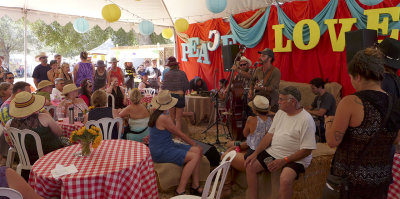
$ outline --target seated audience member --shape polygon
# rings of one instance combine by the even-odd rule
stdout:
[[[64,85],[64,79],[62,78],[56,78],[55,81],[55,88],[53,88],[52,93],[50,97],[51,97],[51,101],[60,102],[64,99],[64,95],[63,97],[62,93]]]
[[[138,89],[141,90],[145,88],[151,88],[150,83],[148,80],[148,74],[147,72],[143,72],[142,74],[141,72],[141,81],[138,86]]]
[[[91,98],[93,87],[93,85],[90,79],[84,79],[82,81],[80,85],[81,85],[80,93],[81,93],[79,97],[83,99],[88,107],[91,106]]]
[[[43,81],[39,82],[38,87],[36,93],[36,95],[40,95],[45,97],[46,101],[45,105],[48,106],[52,105],[51,104],[51,100],[50,96],[52,93],[52,92],[54,85],[53,83],[47,80],[41,80]]]
[[[60,71],[58,67],[59,67],[57,61],[58,60],[51,60],[49,65],[51,69],[47,72],[47,76],[50,82],[55,83],[55,79],[59,77],[60,73]]]
[[[107,90],[107,93],[111,94],[114,96],[115,104],[115,109],[120,109],[124,108],[126,103],[125,92],[124,90],[119,84],[118,78],[114,77],[112,79],[111,77],[111,82],[110,86]],[[107,106],[112,107],[112,103],[110,99]]]
[[[149,75],[149,81],[152,89],[158,90],[160,86],[161,72],[157,67],[157,59],[153,59],[152,61],[153,63],[152,65],[147,67],[146,70],[146,71]]]
[[[239,171],[246,171],[246,168],[244,166],[245,159],[253,153],[263,138],[266,132],[270,128],[272,123],[272,119],[268,116],[269,108],[269,101],[266,97],[257,95],[254,100],[248,103],[255,116],[248,116],[243,132],[245,138],[246,136],[246,142],[241,143],[237,141],[234,142],[233,146],[228,149],[222,156],[222,158],[229,152],[236,149],[238,147],[240,151],[246,152],[245,154],[241,153],[237,153],[234,159],[232,160],[231,167]],[[225,182],[225,189],[226,193],[231,193],[231,182]]]
[[[87,121],[94,120],[98,120],[104,118],[115,118],[119,117],[118,111],[114,109],[111,107],[106,107],[107,103],[107,96],[106,92],[101,90],[98,90],[93,93],[91,100],[94,107],[94,109],[90,110],[88,113],[87,117]],[[112,135],[112,139],[118,139],[118,128],[116,124],[113,129]]]
[[[207,85],[205,81],[199,77],[195,77],[194,79],[190,80],[189,84],[189,88],[190,92],[195,91],[198,93],[201,91],[208,91],[208,89]]]
[[[22,177],[16,172],[13,169],[5,167],[6,166],[1,166],[0,169],[0,187],[9,188],[13,189],[17,191],[21,194],[23,198],[36,199],[43,199],[42,197],[38,195]]]
[[[301,98],[301,94],[299,90],[292,86],[284,88],[280,93],[278,102],[280,109],[276,114],[274,118],[271,126],[267,133],[261,141],[255,151],[246,159],[245,164],[249,195],[251,199],[256,199],[258,190],[257,173],[262,171],[271,172],[282,170],[280,176],[279,198],[291,198],[293,193],[293,181],[298,178],[299,174],[305,172],[305,168],[309,166],[312,158],[311,153],[313,149],[316,149],[315,134],[315,124],[310,114],[302,108],[300,104]]]
[[[68,84],[63,87],[63,95],[65,96],[64,100],[60,103],[56,110],[57,116],[58,117],[68,118],[68,111],[69,107],[73,107],[74,109],[74,117],[76,118],[80,112],[85,113],[88,109],[88,107],[85,102],[82,98],[78,98],[79,92],[79,88],[77,88],[75,84]]]
[[[124,138],[140,142],[143,142],[143,138],[149,135],[149,130],[148,125],[150,113],[144,105],[140,103],[142,96],[139,90],[138,89],[134,89],[130,91],[129,101],[130,99],[131,103],[131,104],[125,108],[120,112],[120,117],[126,118],[128,119],[128,123],[129,125],[125,131]]]
[[[200,170],[200,160],[202,156],[202,149],[190,138],[179,129],[175,125],[171,119],[171,117],[165,114],[165,112],[176,105],[178,99],[172,97],[168,90],[162,90],[157,96],[153,98],[151,105],[156,110],[151,114],[149,122],[150,131],[149,148],[153,161],[157,163],[173,163],[183,167],[183,169],[179,184],[175,192],[176,195],[180,195],[185,194],[186,186],[190,177],[192,176],[191,194],[200,196],[202,193],[202,188],[200,188],[199,180]],[[177,136],[190,145],[174,143],[172,139],[172,135]]]
[[[1,83],[0,84],[0,107],[12,94],[12,88],[13,88],[12,84],[11,84],[7,82],[3,82]]]
[[[5,82],[7,82],[11,84],[15,83],[14,82],[14,78],[15,78],[13,73],[11,72],[6,72],[4,76],[5,80]]]
[[[10,104],[10,115],[14,118],[8,121],[5,128],[13,127],[21,130],[25,129],[29,129],[37,133],[41,140],[42,145],[43,153],[46,154],[63,147],[63,146],[59,138],[62,134],[62,130],[50,115],[45,113],[39,113],[45,104],[45,99],[43,96],[35,95],[25,91],[24,91],[17,94]],[[33,137],[27,136],[25,139],[25,145],[29,158],[31,164],[33,164],[39,157],[37,153],[36,145]],[[27,180],[29,177],[29,171],[27,172],[22,172],[22,176]]]
[[[9,114],[9,106],[11,102],[15,97],[17,94],[23,91],[29,92],[31,91],[30,87],[31,85],[25,82],[19,81],[21,82],[18,82],[13,85],[12,94],[10,98],[9,98],[5,101],[3,103],[0,110],[0,119],[3,126],[8,122],[11,118]]]
[[[336,101],[332,94],[331,94],[325,90],[324,85],[325,87],[325,82],[320,78],[316,78],[310,81],[312,92],[316,95],[317,95],[314,100],[310,107],[306,110],[318,120],[320,125],[319,128],[320,132],[318,133],[322,136],[321,139],[322,142],[325,142],[325,137],[324,120],[324,116],[333,116],[335,115],[336,107]]]

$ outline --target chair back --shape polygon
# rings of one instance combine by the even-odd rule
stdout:
[[[144,96],[148,95],[152,95],[153,98],[155,94],[155,89],[151,88],[144,88],[142,89],[141,90]]]
[[[9,198],[12,199],[23,199],[23,198],[20,192],[16,191],[15,189],[3,187],[0,187],[0,196],[4,196]]]
[[[101,129],[103,140],[110,139],[111,139],[112,135],[112,132],[115,124],[118,123],[118,139],[122,138],[121,137],[123,125],[123,121],[122,118],[103,118],[99,120],[91,120],[86,123],[86,128],[90,128],[91,125],[95,125],[97,127]]]
[[[56,107],[52,105],[48,106],[44,106],[44,107],[51,115],[56,122],[57,120]]]
[[[107,93],[107,107],[109,107],[109,100],[111,96],[112,109],[113,108],[114,110],[115,106],[115,99],[113,95],[109,93]]]
[[[20,130],[12,127],[10,127],[8,131],[14,146],[17,151],[20,161],[20,162],[17,167],[17,173],[21,174],[22,169],[26,170],[30,170],[32,166],[32,165],[29,159],[29,156],[26,149],[25,144],[25,139],[26,135],[32,135],[36,143],[36,147],[38,155],[39,158],[43,156],[43,152],[41,140],[38,134],[35,132],[31,130],[27,129]]]

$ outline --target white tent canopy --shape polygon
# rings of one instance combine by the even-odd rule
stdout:
[[[83,17],[88,20],[90,27],[98,25],[102,28],[111,27],[115,30],[122,28],[126,31],[133,29],[138,30],[138,23],[145,19],[152,21],[155,26],[155,32],[159,33],[167,26],[173,26],[173,21],[179,18],[183,18],[187,19],[189,23],[203,22],[213,18],[223,18],[230,15],[265,7],[275,1],[273,0],[228,0],[227,7],[222,13],[216,14],[209,11],[206,6],[206,0],[111,0],[23,0],[0,0],[0,17],[6,15],[15,20],[22,18],[24,15],[24,11],[26,11],[28,21],[42,20],[48,24],[56,21],[63,25],[69,22],[73,22],[78,17]],[[119,22],[108,23],[102,18],[101,11],[104,6],[111,3],[115,3],[120,7],[122,12]]]

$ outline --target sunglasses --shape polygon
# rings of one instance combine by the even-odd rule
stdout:
[[[247,64],[240,64],[240,66],[247,66]]]
[[[14,77],[9,77],[6,79],[14,79]]]

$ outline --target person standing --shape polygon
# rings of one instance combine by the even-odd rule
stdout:
[[[56,54],[55,56],[54,54],[54,60],[58,61],[57,62],[57,68],[60,69],[61,67],[62,56],[60,54]]]
[[[51,68],[48,66],[47,61],[47,57],[46,53],[42,52],[40,54],[35,57],[35,59],[41,62],[40,64],[36,66],[33,72],[32,76],[34,80],[35,87],[38,87],[38,83],[42,81],[43,80],[49,80],[47,74],[47,73]]]
[[[14,80],[15,78],[13,73],[11,72],[6,72],[4,78],[5,76],[5,82],[7,82],[11,84],[14,84]]]
[[[249,99],[253,99],[255,95],[261,95],[266,97],[269,99],[272,112],[277,112],[278,109],[279,85],[281,77],[281,73],[279,69],[272,65],[274,61],[274,54],[272,50],[266,47],[263,51],[259,51],[260,56],[259,60],[262,67],[257,68],[253,74],[252,81],[250,85],[250,89],[248,95]]]
[[[83,79],[88,79],[92,81],[95,75],[95,70],[93,64],[89,61],[88,60],[88,53],[85,51],[84,51],[80,53],[80,56],[81,62],[80,62],[74,66],[73,75],[74,73],[74,83],[75,83],[78,88]]]
[[[124,82],[124,77],[123,72],[117,65],[117,64],[119,61],[114,57],[108,62],[112,64],[111,68],[108,70],[107,75],[107,83],[109,87],[110,85],[112,80],[110,80],[114,77],[116,77],[118,81],[118,86],[121,86]]]
[[[385,60],[384,67],[385,71],[383,77],[382,84],[382,89],[397,98],[400,98],[400,78],[397,74],[399,68],[400,70],[400,41],[397,40],[392,38],[386,38],[380,43],[379,48],[383,53],[385,55],[384,60]]]
[[[107,79],[107,75],[106,66],[103,60],[98,60],[96,66],[97,68],[95,72],[94,83],[94,91],[98,90],[105,87],[106,85]]]
[[[70,71],[70,65],[68,63],[64,62],[65,63],[62,63],[59,76],[57,77],[62,78],[64,79],[64,83],[65,85],[70,84],[74,83],[73,82],[73,79],[71,73],[69,73]]]
[[[148,72],[149,76],[149,80],[151,87],[157,91],[159,89],[161,73],[159,69],[157,67],[157,59],[153,59],[152,62],[152,66],[147,67],[146,70]]]

